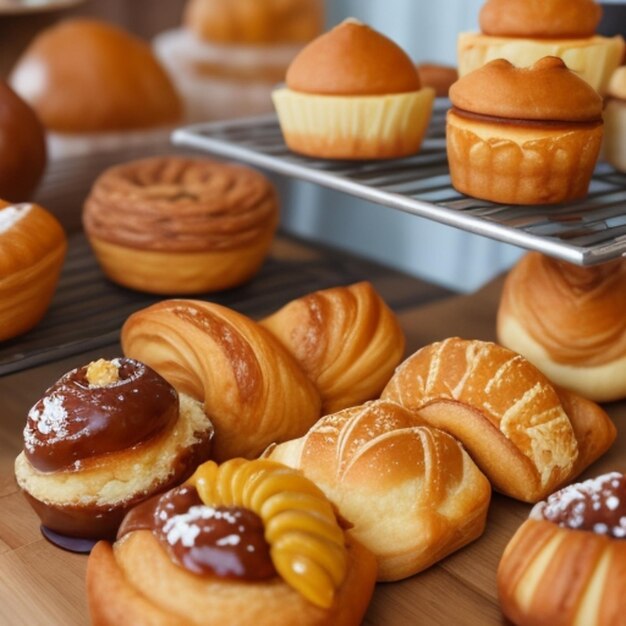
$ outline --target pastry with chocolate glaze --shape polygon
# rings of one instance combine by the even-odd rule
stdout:
[[[450,88],[450,97],[453,107],[447,114],[447,149],[452,185],[459,191],[473,197],[508,204],[553,204],[576,200],[586,196],[601,144],[603,134],[602,99],[588,84],[571,71],[557,57],[546,57],[527,68],[517,68],[504,59],[498,59],[463,77]]]
[[[162,377],[143,363],[127,358],[109,360],[101,359],[73,370],[61,377],[29,411],[24,434],[24,450],[15,461],[15,473],[18,484],[46,528],[64,536],[96,539],[113,537],[125,513],[134,505],[185,480],[199,464],[209,457],[214,429],[199,403],[184,394],[180,394]]]
[[[278,221],[278,200],[274,187],[262,174],[243,166],[221,163],[207,159],[170,156],[149,158],[112,167],[97,179],[84,205],[83,222],[86,233],[103,270],[111,280],[126,287],[150,293],[169,295],[206,293],[235,287],[251,279],[260,268],[270,248]]]
[[[612,472],[562,489],[534,507],[529,518],[518,530],[505,549],[498,570],[498,590],[503,612],[510,621],[519,626],[621,626],[626,612],[626,597],[623,592],[626,579],[626,477],[618,472]]]
[[[298,624],[304,626],[350,626],[360,624],[375,586],[376,559],[341,527],[331,504],[317,487],[298,472],[272,461],[233,459],[220,466],[211,461],[200,466],[188,482],[131,510],[122,523],[115,544],[99,542],[90,555],[87,568],[87,595],[92,622],[103,625],[119,624],[121,620],[140,626],[151,624],[192,624],[200,626],[268,626],[278,624]]]
[[[568,67],[600,93],[604,93],[612,73],[619,64],[624,50],[624,40],[619,36],[609,38],[595,34],[602,15],[602,7],[594,0],[487,0],[481,9],[479,19],[482,33],[460,33],[458,39],[459,74],[463,76],[497,58],[505,58],[517,67],[529,67],[543,57],[552,56],[561,58]]]

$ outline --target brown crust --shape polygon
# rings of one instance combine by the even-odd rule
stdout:
[[[497,59],[463,77],[450,88],[450,98],[454,106],[464,111],[490,116],[515,120],[545,120],[569,122],[594,122],[602,117],[603,100],[591,86],[568,69],[562,60],[556,57],[544,57],[529,68],[517,68],[504,59]]]
[[[505,118],[481,114],[463,110],[454,106],[450,108],[457,116],[468,119],[491,124],[500,124],[520,127],[553,129],[555,130],[559,129],[563,130],[573,128],[593,128],[603,123],[601,116],[596,120],[589,121],[567,122],[556,120],[534,120]]]
[[[354,20],[347,20],[316,39],[302,50],[288,68],[286,79],[287,86],[294,91],[323,95],[378,95],[403,93],[417,91],[421,88],[418,72],[410,58],[397,44],[368,26]]]

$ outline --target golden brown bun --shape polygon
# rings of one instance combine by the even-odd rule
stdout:
[[[0,197],[16,202],[21,202],[28,199],[41,179],[46,165],[46,150],[44,128],[35,113],[4,81],[0,80]]]
[[[603,100],[591,86],[566,67],[562,60],[557,57],[544,57],[529,68],[517,68],[504,59],[497,59],[463,77],[450,88],[450,99],[455,107],[472,113],[514,120],[538,120],[572,122],[593,122],[601,120]]]
[[[30,204],[12,205],[0,199],[0,341],[20,335],[29,330],[39,322],[46,312],[55,291],[67,248],[66,236],[61,226],[54,216],[38,205]]]
[[[536,253],[530,253],[522,258],[510,272],[505,282],[498,312],[498,338],[503,345],[523,355],[557,384],[597,401],[615,400],[626,396],[626,321],[623,314],[626,309],[626,261],[621,260],[592,267],[580,267]]]
[[[294,91],[321,95],[352,96],[396,94],[417,91],[421,88],[419,76],[416,69],[408,55],[395,43],[380,33],[353,19],[348,19],[307,45],[296,57],[288,68],[286,79],[287,87]]]
[[[372,555],[353,538],[347,537],[348,561],[348,573],[331,609],[317,608],[279,578],[254,583],[198,576],[174,564],[150,531],[143,530],[131,533],[113,546],[101,541],[91,553],[87,566],[87,593],[91,619],[94,626],[116,626],[122,622],[140,626],[224,626],[273,626],[277,624],[296,624],[304,626],[358,626],[365,612],[375,579],[376,563]]]
[[[296,359],[319,390],[322,398],[322,414],[328,414],[378,397],[404,354],[405,341],[403,332],[396,317],[370,283],[361,282],[345,287],[337,287],[315,292],[293,301],[260,322],[279,340]]]
[[[522,356],[494,343],[452,338],[424,347],[401,364],[382,394],[381,398],[398,402],[416,413],[430,424],[452,434],[461,442],[498,491],[522,501],[536,502],[576,475],[606,451],[614,441],[616,434],[615,428],[607,414],[596,404],[563,390],[557,390],[544,375]]]
[[[438,64],[428,63],[423,63],[416,66],[418,71],[421,85],[425,87],[431,87],[435,89],[436,97],[447,97],[449,92],[450,86],[458,80],[458,73],[457,68]]]
[[[104,22],[86,19],[74,19],[62,22],[44,31],[36,37],[18,61],[11,75],[11,85],[35,110],[46,128],[63,133],[80,133],[150,128],[171,125],[181,120],[182,105],[167,75],[152,53],[149,45],[120,29]]]
[[[542,38],[577,38],[589,37],[594,34],[602,16],[602,7],[594,0],[487,0],[480,12],[479,19],[482,32],[487,35],[517,37]]]
[[[268,454],[271,459],[298,469],[319,486],[353,527],[350,531],[363,545],[375,554],[378,562],[378,580],[398,580],[419,572],[482,534],[491,492],[489,483],[457,441],[441,431],[433,428],[403,407],[391,402],[375,401],[321,418],[304,437],[278,445]]]
[[[322,0],[190,0],[186,6],[182,22],[201,39],[213,42],[236,44],[304,43],[316,37],[323,29],[324,9]]]
[[[252,458],[258,455],[272,442],[286,440],[302,435],[320,415],[320,396],[294,359],[267,330],[241,314],[213,303],[188,300],[167,300],[132,314],[123,325],[121,340],[124,353],[149,365],[179,390],[203,402],[205,410],[215,426],[214,458],[224,460],[238,456]]]

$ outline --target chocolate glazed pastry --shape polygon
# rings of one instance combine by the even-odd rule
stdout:
[[[121,358],[109,361],[101,360],[71,371],[54,384],[29,412],[24,434],[24,451],[16,458],[15,469],[17,481],[45,527],[53,532],[46,535],[54,541],[54,533],[71,537],[98,538],[114,536],[121,519],[131,506],[182,481],[209,455],[214,429],[197,401],[180,394],[150,367],[131,359]]]

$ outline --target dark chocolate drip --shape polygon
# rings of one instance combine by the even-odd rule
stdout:
[[[536,120],[508,118],[482,114],[469,111],[453,106],[451,110],[460,117],[481,122],[519,126],[552,129],[570,128],[574,126],[577,128],[592,128],[599,125],[603,122],[602,118],[585,121],[551,120]]]

